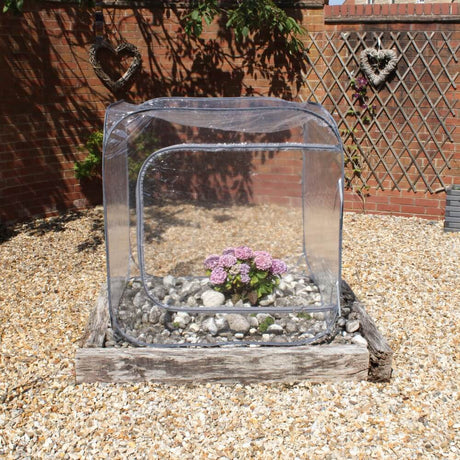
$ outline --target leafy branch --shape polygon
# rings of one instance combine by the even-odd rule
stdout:
[[[292,54],[307,51],[305,46],[300,37],[307,32],[295,19],[290,16],[272,0],[239,0],[228,5],[217,0],[198,0],[192,3],[192,10],[184,18],[184,31],[190,36],[199,37],[203,30],[203,23],[210,25],[217,16],[226,19],[225,28],[234,30],[236,42],[242,43],[252,34],[255,38],[260,40],[264,34],[269,34],[284,42],[286,51]]]
[[[17,14],[21,14],[24,6],[24,0],[3,0],[3,10],[2,8],[3,13],[12,12],[10,13]],[[93,0],[76,0],[76,3],[80,5],[90,6],[94,6],[95,1]]]
[[[10,12],[14,13],[15,14],[20,14],[22,11],[24,0],[4,0],[3,10],[3,13]]]
[[[85,159],[81,161],[76,161],[74,165],[74,172],[77,179],[89,178],[95,175],[98,167],[100,166],[102,159],[102,155],[103,131],[96,131],[89,136],[82,150],[86,150],[88,153]]]

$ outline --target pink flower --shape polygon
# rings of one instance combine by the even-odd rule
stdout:
[[[237,260],[235,256],[230,254],[225,254],[219,257],[219,266],[227,268],[232,266],[237,263]]]
[[[241,260],[245,260],[249,259],[253,257],[253,251],[249,247],[241,246],[236,248],[235,249],[234,254],[236,258]]]
[[[235,255],[235,249],[230,247],[225,249],[224,249],[222,253],[224,255]]]
[[[277,259],[272,259],[272,264],[270,270],[273,275],[280,275],[286,272],[287,271],[287,267],[285,263],[281,260]]]
[[[211,254],[213,255],[208,256],[204,262],[204,264],[205,268],[211,270],[218,266],[220,256],[216,254]]]
[[[272,258],[268,252],[262,251],[255,251],[254,254],[254,262],[257,269],[264,270],[268,270],[271,268],[272,262]]]
[[[217,285],[221,284],[225,282],[227,278],[227,274],[225,270],[221,267],[217,267],[212,270],[212,271],[210,275],[210,280],[212,284],[216,284]]]
[[[239,265],[239,272],[242,274],[248,274],[250,270],[250,266],[248,264],[244,263],[243,263]]]
[[[241,274],[241,282],[245,284],[248,284],[250,282],[250,278],[249,275],[245,274]]]

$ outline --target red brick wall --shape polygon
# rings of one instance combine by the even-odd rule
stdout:
[[[81,186],[73,176],[73,164],[78,155],[78,147],[92,130],[101,128],[105,107],[111,98],[94,75],[88,63],[87,48],[92,38],[90,13],[71,6],[48,5],[30,2],[33,9],[20,16],[0,13],[0,222],[20,220],[33,216],[47,215],[74,207],[79,208],[100,199],[100,192],[84,194]]]
[[[106,7],[104,13],[106,38],[115,44],[123,40],[135,44],[142,54],[143,66],[128,92],[112,94],[96,76],[88,60],[88,51],[95,38],[92,12],[70,4],[27,2],[27,8],[22,16],[0,14],[0,181],[0,223],[16,221],[34,216],[50,215],[67,209],[84,207],[101,200],[100,182],[76,181],[73,172],[74,161],[85,156],[79,149],[91,132],[102,127],[105,109],[108,104],[122,98],[136,103],[159,96],[227,96],[268,95],[297,100],[301,94],[301,83],[298,79],[302,64],[278,59],[274,52],[263,65],[245,60],[248,50],[238,48],[216,23],[205,29],[202,38],[212,41],[189,41],[182,33],[179,21],[184,11],[172,1],[170,10],[153,1],[150,9],[119,7]],[[438,217],[443,214],[444,194],[432,195],[388,192],[371,193],[364,208],[370,212],[385,212]],[[290,12],[311,31],[360,29],[359,16],[369,17],[374,11],[367,6],[352,5],[341,11],[335,7],[326,7],[326,17],[346,18],[345,22],[324,25],[324,14],[320,0],[312,0],[310,7],[298,8]],[[406,12],[403,5],[376,5],[382,15],[412,14],[412,6],[414,14],[445,14],[446,5],[433,5],[429,13],[426,5],[409,5]],[[423,27],[433,29],[447,27],[444,22],[420,23],[415,18],[413,23],[396,23],[395,29]],[[362,209],[359,197],[347,195],[347,209]],[[452,175],[451,182],[458,182],[458,161],[456,169],[445,172]],[[454,148],[458,159],[458,130]],[[459,13],[449,9],[450,15]]]
[[[454,51],[459,48],[460,40],[459,18],[460,10],[458,3],[426,4],[394,4],[325,6],[324,12],[325,16],[326,32],[331,33],[350,32],[360,34],[380,33],[383,37],[389,33],[400,34],[401,40],[405,33],[420,34],[425,32],[451,34],[449,45]],[[345,208],[351,210],[409,216],[417,216],[432,219],[443,219],[446,197],[444,189],[433,193],[428,192],[422,180],[417,181],[415,192],[404,186],[399,190],[391,190],[392,184],[388,177],[385,181],[385,191],[377,190],[375,180],[370,182],[370,195],[363,200],[356,194],[349,192],[345,193]],[[442,171],[442,180],[446,186],[460,183],[460,144],[458,124],[458,101],[459,67],[458,62],[451,61],[450,75],[456,76],[456,90],[453,86],[444,96],[450,105],[455,108],[453,114],[444,108],[439,108],[439,115],[449,129],[454,128],[452,134],[453,142],[446,142],[442,149],[447,157],[451,156],[450,167]],[[425,145],[426,152],[439,169],[445,164],[435,145]],[[424,87],[429,87],[432,83],[422,61],[414,59],[416,63],[415,72],[421,76]],[[407,168],[406,172],[411,179],[416,178],[413,162],[403,154],[401,161]],[[404,123],[404,117],[398,112],[396,107],[387,107],[390,113],[395,113],[396,123]],[[414,140],[408,147],[415,156],[419,152],[420,147]],[[440,96],[434,84],[428,96],[434,101]],[[427,101],[423,97],[423,92],[414,93],[415,99],[426,105]],[[421,125],[417,112],[410,120],[415,126]],[[435,75],[439,72],[437,59],[430,64]],[[429,121],[434,126],[439,125],[439,119],[431,114]],[[387,88],[381,90],[383,100],[389,100]],[[423,169],[426,165],[426,160],[417,159]],[[397,151],[404,147],[396,143],[393,148]],[[415,52],[412,47],[407,47],[407,53]],[[342,110],[346,111],[350,107],[344,104]],[[418,87],[412,80],[408,85]],[[434,178],[427,174],[428,182]],[[446,46],[439,41],[437,46]],[[405,63],[401,62],[397,65],[403,67]],[[437,82],[444,86],[446,81]],[[409,77],[413,79],[413,74],[408,73]],[[373,135],[378,138],[379,132]],[[423,43],[418,43],[421,49]],[[445,79],[445,73],[440,77]],[[397,96],[404,97],[404,93]],[[437,130],[436,135],[441,135]]]

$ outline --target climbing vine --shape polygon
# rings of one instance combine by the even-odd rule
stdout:
[[[351,142],[345,144],[345,158],[344,162],[345,170],[345,188],[353,191],[364,200],[369,194],[369,187],[363,183],[362,179],[363,163],[363,159],[356,130],[359,121],[364,125],[369,125],[376,114],[376,105],[369,105],[369,97],[368,93],[369,85],[369,81],[363,77],[359,77],[350,79],[350,88],[354,91],[352,97],[354,104],[347,112],[347,116],[356,118],[353,127],[341,130],[346,142],[348,140]]]

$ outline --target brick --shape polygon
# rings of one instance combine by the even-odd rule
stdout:
[[[382,16],[386,16],[389,15],[390,9],[390,5],[388,4],[380,4],[380,13],[378,13]]]
[[[390,203],[395,204],[409,205],[413,205],[415,204],[415,200],[414,198],[404,197],[390,197],[389,200]]]
[[[436,194],[436,198],[428,199],[430,198],[420,198],[416,197],[414,205],[421,206],[429,208],[430,207],[437,207],[441,206],[441,201]]]
[[[373,203],[377,203],[378,205],[383,204],[388,204],[389,202],[389,197],[387,196],[377,195],[373,195],[371,192],[371,197],[370,195],[367,199],[368,202]]]
[[[379,204],[377,207],[377,211],[391,214],[392,215],[398,214],[401,212],[401,208],[400,205],[392,204]]]
[[[423,206],[405,205],[401,205],[401,213],[403,213],[409,215],[422,215],[426,214],[426,208]]]

